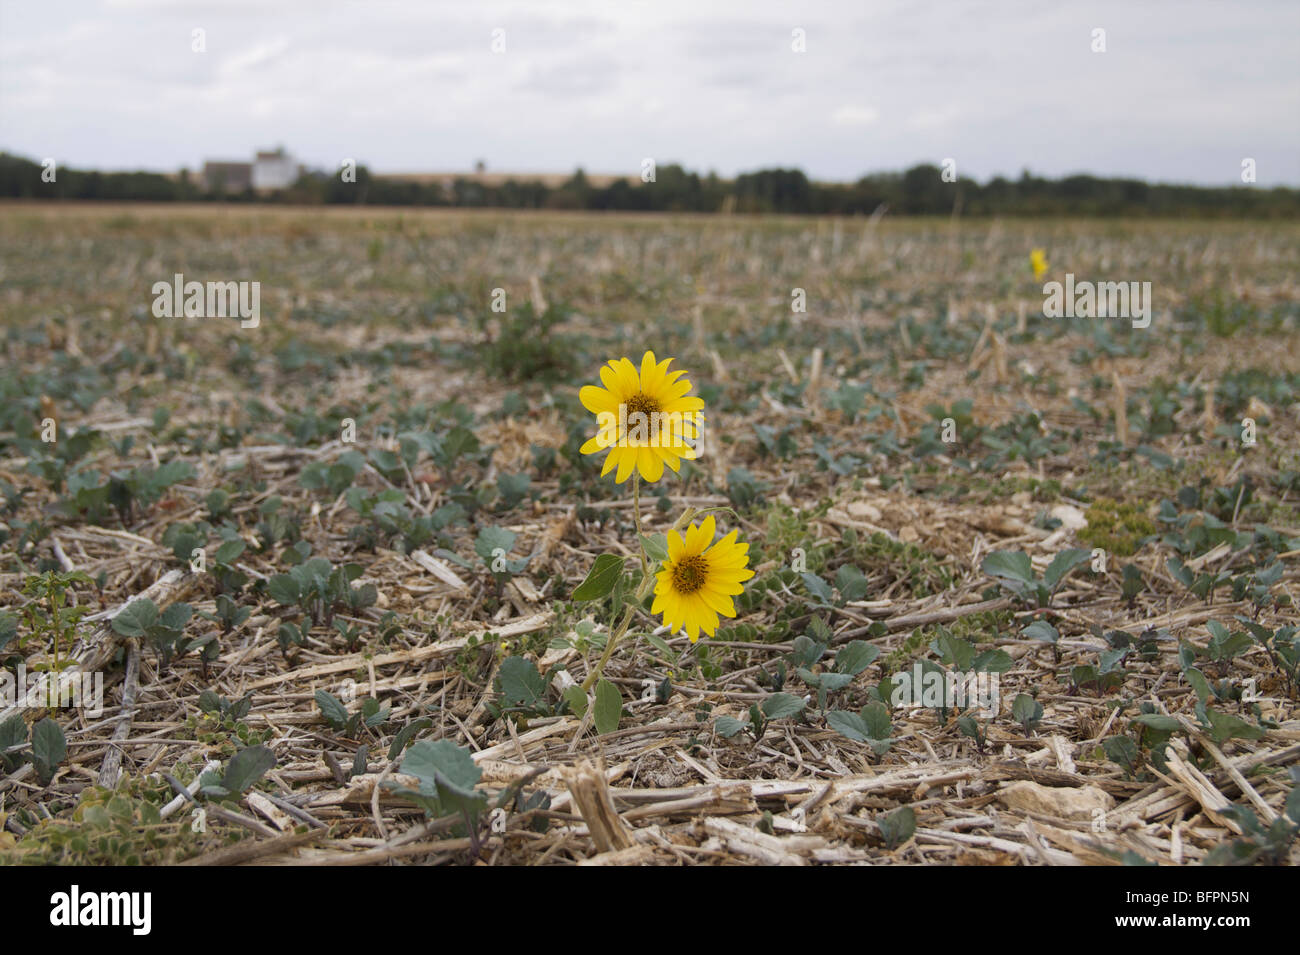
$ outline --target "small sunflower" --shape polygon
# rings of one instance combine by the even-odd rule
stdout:
[[[1030,262],[1033,272],[1035,280],[1039,280],[1045,275],[1049,268],[1044,249],[1036,248],[1031,251],[1030,258]]]
[[[654,482],[662,477],[665,464],[677,473],[682,459],[695,460],[703,400],[687,395],[692,387],[683,370],[668,371],[672,358],[657,362],[653,352],[647,351],[642,358],[640,370],[626,357],[610,361],[599,370],[603,387],[589,385],[582,388],[579,395],[582,404],[597,417],[599,431],[580,448],[585,455],[607,450],[601,476],[615,470],[615,483],[623,483],[636,470],[645,481]]]
[[[736,617],[732,596],[743,592],[742,582],[754,576],[754,572],[747,569],[749,544],[737,542],[737,531],[733,530],[717,542],[712,542],[717,528],[711,515],[701,525],[691,524],[684,535],[672,529],[667,535],[668,556],[657,576],[652,613],[663,613],[664,623],[673,629],[684,628],[693,644],[697,641],[701,630],[708,636],[714,635],[721,616]]]

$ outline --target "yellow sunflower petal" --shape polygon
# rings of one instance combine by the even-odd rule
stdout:
[[[675,562],[680,559],[685,549],[685,542],[683,537],[677,530],[670,530],[667,534],[667,541],[668,557],[670,562]]]
[[[615,448],[609,451],[604,460],[601,475],[602,477],[614,470],[621,459],[621,456],[626,449]]]
[[[701,554],[707,546],[711,543],[716,531],[716,523],[713,516],[709,515],[700,525],[692,524],[688,530],[686,539],[687,551],[692,554]]]
[[[640,391],[640,382],[635,366],[624,356],[618,360],[617,370],[621,391],[621,395],[625,399],[634,395]]]
[[[642,358],[639,373],[639,382],[642,391],[648,394],[652,392],[657,379],[655,373],[657,365],[653,351],[646,351]]]
[[[612,456],[618,453],[619,457],[615,479],[618,484],[624,483],[630,476],[635,466],[637,459],[637,449],[631,448],[618,448],[610,452]]]
[[[711,589],[717,593],[733,596],[743,593],[744,588],[739,582],[726,579],[716,578],[711,578],[709,584]],[[734,617],[734,613],[728,615]]]
[[[663,476],[664,464],[663,459],[658,456],[653,449],[648,447],[639,449],[638,456],[638,469],[641,476],[645,481],[652,483],[657,481]]]
[[[734,604],[730,597],[709,587],[705,587],[698,592],[705,604],[713,611],[721,616],[732,617],[736,616]]]
[[[598,414],[603,411],[617,413],[618,400],[608,390],[592,385],[588,385],[581,388],[579,394],[580,401],[586,409],[594,414]]]

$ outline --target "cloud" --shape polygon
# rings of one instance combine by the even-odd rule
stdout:
[[[519,91],[558,97],[598,95],[616,88],[622,67],[616,58],[599,56],[593,57],[569,56],[564,61],[532,67],[518,85]]]
[[[226,75],[238,75],[262,66],[280,58],[290,46],[288,37],[278,37],[271,40],[258,43],[222,61],[219,70]]]
[[[845,105],[836,109],[831,116],[831,122],[838,126],[864,126],[874,124],[880,117],[879,111],[873,107],[857,105]]]
[[[1294,66],[1294,36],[1300,34],[1300,6],[1292,0],[1255,0],[1248,18],[1227,4],[1091,0],[1085,12],[1066,5],[978,0],[959,5],[921,0],[826,0],[816,5],[756,4],[751,0],[558,0],[542,5],[526,0],[411,0],[378,4],[285,0],[254,6],[250,0],[66,0],[57,18],[29,0],[0,0],[0,148],[86,168],[171,170],[281,142],[304,161],[333,168],[344,154],[377,169],[460,169],[482,155],[493,169],[566,172],[579,163],[593,173],[632,168],[645,155],[673,155],[692,168],[730,175],[767,166],[799,166],[813,178],[853,180],[865,172],[955,156],[964,176],[1090,173],[1195,182],[1235,183],[1243,155],[1258,160],[1261,186],[1300,182],[1300,80]],[[1099,23],[1107,28],[1108,53],[1090,53],[1090,30]],[[807,53],[792,52],[789,36],[795,26],[807,30]],[[207,53],[192,53],[190,30],[205,28]],[[491,30],[506,29],[507,52],[491,53]]]
[[[951,124],[958,114],[956,107],[946,107],[941,109],[923,109],[913,112],[906,121],[906,125],[909,129],[926,130],[940,128]]]

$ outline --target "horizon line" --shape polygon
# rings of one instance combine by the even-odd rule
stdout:
[[[1016,174],[998,172],[983,178],[959,174],[959,178],[985,185],[998,179],[1010,182],[1017,182],[1027,173],[1031,178],[1053,181],[1084,177],[1100,180],[1121,180],[1139,182],[1152,186],[1219,188],[1300,189],[1300,180],[1269,183],[1244,183],[1236,179],[1213,181],[1150,179],[1138,175],[1117,173],[1113,174],[1076,170],[1056,175],[1034,171],[1026,165]],[[473,169],[420,171],[379,171],[358,160],[357,168],[367,168],[373,176],[386,179],[419,178],[431,179],[492,177],[522,182],[571,177],[580,171],[589,179],[612,181],[621,179],[642,185],[640,173],[593,172],[579,164],[568,170],[543,171],[495,170],[489,167],[480,173]],[[701,171],[676,160],[657,164],[656,169],[678,165],[687,172],[705,179],[712,175],[725,182],[733,181],[741,176],[780,169],[798,171],[811,183],[819,185],[852,185],[866,178],[885,175],[899,175],[919,166],[941,167],[943,160],[923,159],[898,168],[880,168],[864,172],[853,178],[822,178],[811,176],[798,165],[773,164],[765,165],[727,175],[713,169]],[[171,177],[187,171],[200,175],[205,163],[253,163],[258,152],[268,151],[253,149],[250,159],[206,159],[198,165],[165,169],[142,167],[92,167],[55,160],[59,166],[81,172],[94,172],[115,174],[145,173]],[[330,169],[299,158],[286,149],[286,157],[294,159],[305,172],[323,172],[334,175]],[[0,153],[38,163],[42,161],[1,146]]]

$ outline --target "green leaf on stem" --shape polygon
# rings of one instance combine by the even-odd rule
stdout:
[[[576,601],[587,601],[599,599],[610,593],[623,573],[624,562],[622,557],[610,554],[600,554],[594,563],[586,578],[573,592],[572,599]]]

